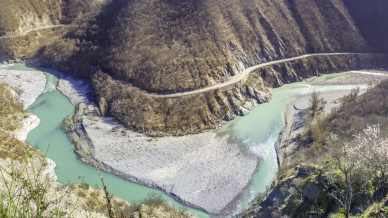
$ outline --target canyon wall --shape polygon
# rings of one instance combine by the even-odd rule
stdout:
[[[150,93],[122,82],[113,79],[108,74],[98,73],[94,78],[94,84],[101,101],[110,103],[110,113],[129,127],[146,134],[159,136],[168,135],[184,135],[200,132],[204,130],[218,127],[223,121],[232,119],[248,112],[255,104],[269,101],[271,96],[269,87],[278,87],[284,84],[298,81],[314,76],[342,71],[381,67],[388,67],[388,56],[381,54],[340,54],[328,56],[324,55],[307,57],[302,59],[267,66],[253,71],[247,78],[237,83],[218,89],[201,93],[176,97],[164,97]]]
[[[109,34],[104,70],[117,80],[128,82],[140,88],[150,91],[164,93],[171,93],[196,89],[214,84],[222,81],[229,76],[239,73],[246,67],[272,60],[295,56],[307,53],[326,52],[362,52],[370,50],[368,45],[341,0],[316,1],[306,0],[282,0],[278,1],[266,0],[188,0],[182,1],[160,0],[158,1],[128,1],[122,7],[115,20]]]
[[[371,2],[343,0],[193,0],[153,0],[147,1],[121,0],[113,1],[55,0],[40,2],[48,7],[59,8],[46,13],[51,23],[77,26],[58,35],[58,39],[50,41],[27,40],[37,45],[26,56],[39,55],[41,62],[49,66],[73,72],[93,80],[100,105],[104,105],[103,111],[116,117],[129,127],[151,134],[182,134],[193,133],[216,127],[223,121],[244,113],[251,108],[253,103],[260,103],[267,100],[270,96],[268,88],[322,73],[366,67],[380,67],[385,64],[380,55],[356,56],[350,54],[346,57],[313,57],[260,69],[260,73],[252,74],[253,82],[248,79],[235,84],[227,90],[214,90],[210,92],[172,98],[155,98],[154,95],[178,94],[224,83],[251,66],[270,61],[293,57],[310,53],[333,53],[337,52],[358,53],[384,52],[385,37],[379,33],[386,33],[384,24],[368,25],[385,17],[382,8],[388,8],[388,3],[378,0]],[[20,43],[13,47],[0,38],[0,51],[13,57],[22,56],[28,46]],[[9,26],[1,24],[0,29],[4,32]],[[17,2],[33,2],[33,0],[18,0]],[[17,40],[10,39],[12,44]],[[0,0],[3,3],[10,0]]]

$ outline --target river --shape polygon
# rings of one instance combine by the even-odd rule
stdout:
[[[130,202],[138,202],[147,198],[152,195],[158,195],[172,204],[177,207],[183,207],[200,218],[209,217],[206,213],[193,209],[185,207],[174,200],[163,192],[130,182],[124,180],[118,177],[100,171],[81,162],[77,157],[73,151],[73,147],[62,128],[62,121],[67,117],[73,114],[75,109],[66,97],[55,88],[58,80],[53,74],[47,73],[47,81],[46,90],[27,111],[37,115],[41,121],[39,127],[30,132],[28,136],[27,142],[45,153],[47,157],[55,161],[56,165],[56,172],[59,182],[65,184],[69,184],[83,182],[93,186],[100,186],[100,177],[103,177],[111,193]],[[240,141],[242,149],[248,149],[259,157],[261,161],[251,183],[244,193],[242,199],[238,202],[237,211],[248,207],[249,203],[260,193],[264,193],[271,184],[277,172],[278,167],[276,153],[274,145],[278,138],[279,134],[284,126],[284,112],[289,102],[298,95],[305,94],[314,90],[321,91],[347,88],[343,86],[312,88],[312,86],[303,82],[300,82],[278,88],[273,90],[273,98],[269,103],[258,105],[252,112],[229,123],[223,128],[217,131],[229,134]],[[6,66],[5,69],[22,70],[36,70],[21,64],[10,66]]]

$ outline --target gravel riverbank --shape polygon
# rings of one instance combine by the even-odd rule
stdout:
[[[36,115],[32,114],[27,114],[23,120],[22,121],[22,127],[12,133],[13,136],[20,141],[25,142],[27,139],[29,132],[39,126],[40,122],[40,120]]]
[[[68,78],[63,78],[59,83],[57,88],[75,104],[81,103],[78,112],[68,124],[69,135],[76,144],[78,154],[83,161],[129,180],[162,190],[184,203],[193,207],[202,209],[212,214],[221,214],[231,206],[249,183],[259,163],[259,159],[241,147],[226,135],[219,135],[212,131],[204,133],[179,137],[171,137],[153,138],[128,130],[112,118],[98,117],[98,110],[95,105],[85,100],[85,96],[89,96],[87,84]],[[307,81],[313,87],[320,87],[330,85],[361,85],[365,89],[369,82],[375,81],[378,76],[383,79],[384,75],[373,75],[363,72],[347,72],[333,77],[329,76]],[[307,94],[298,97],[288,110],[287,117],[292,128],[288,125],[281,138],[290,137],[287,128],[295,130],[294,115],[302,108],[308,107],[309,95]],[[323,97],[327,100],[332,107],[336,104],[336,100],[350,92],[351,86],[346,90],[338,90],[331,92],[325,92]],[[284,147],[280,146],[279,157],[282,161],[285,152],[295,152],[295,148],[291,146]],[[342,83],[346,78],[347,84]],[[303,126],[303,122],[297,125]]]
[[[28,71],[10,70],[6,68],[10,66],[11,68],[12,64],[7,64],[3,65],[0,65],[0,82],[8,85],[14,90],[18,98],[23,105],[24,109],[26,109],[33,104],[38,97],[44,92],[46,85],[46,77],[44,73],[40,71]],[[22,126],[11,134],[17,139],[24,142],[27,138],[29,132],[34,129],[38,126],[40,121],[38,117],[32,114],[26,114],[24,118],[21,122]]]
[[[99,117],[95,106],[86,102],[81,96],[88,96],[88,90],[86,84],[69,78],[61,78],[57,88],[75,104],[82,103],[78,108],[78,113],[74,116],[69,129],[69,135],[77,146],[77,151],[83,161],[128,180],[162,190],[182,202],[192,207],[201,209],[212,214],[221,214],[231,207],[241,193],[249,183],[259,163],[259,158],[255,156],[225,135],[220,135],[212,131],[200,134],[177,137],[166,137],[158,138],[150,137],[128,130],[112,118]]]
[[[46,77],[44,73],[40,71],[29,71],[15,70],[11,70],[4,68],[0,68],[0,83],[4,83],[7,84],[15,90],[18,95],[18,97],[23,104],[24,108],[25,109],[32,105],[39,96],[44,92],[46,85]]]

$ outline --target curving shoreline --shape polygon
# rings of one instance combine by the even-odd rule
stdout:
[[[234,196],[229,197],[224,203],[217,202],[225,192],[230,192],[230,189],[224,189],[224,191],[214,192],[216,197],[209,201],[205,198],[211,199],[212,192],[207,191],[205,195],[197,200],[189,195],[185,194],[186,189],[177,189],[173,184],[179,184],[179,179],[172,183],[166,183],[164,176],[179,175],[174,173],[181,170],[180,165],[169,164],[177,158],[168,158],[163,162],[158,162],[161,157],[158,157],[159,153],[167,152],[171,143],[177,145],[170,150],[178,156],[183,155],[179,151],[179,143],[167,140],[169,137],[155,138],[147,137],[143,135],[126,129],[112,119],[98,117],[99,112],[96,106],[89,104],[80,104],[78,108],[78,113],[67,124],[68,133],[76,145],[76,151],[82,161],[131,181],[164,191],[177,200],[193,208],[197,208],[212,214],[226,214],[231,205],[245,189],[250,184],[252,176],[258,166],[259,162],[257,157],[250,160],[255,164],[249,165],[250,171],[244,179],[244,185],[240,185],[234,192]],[[87,89],[80,88],[78,94],[74,95],[78,90],[71,90],[78,87],[77,85],[69,87],[70,82],[60,82],[58,88],[63,93],[69,97],[72,102],[80,102],[78,96]],[[203,138],[207,139],[206,143],[211,144],[212,139],[216,139],[212,146],[212,150],[219,144],[227,145],[228,142],[225,143],[219,138],[209,132],[203,134]],[[187,137],[182,141],[190,141],[190,136],[194,138],[188,147],[194,147],[201,139],[195,137],[201,134],[186,136]],[[218,176],[232,175],[238,177],[231,168],[229,168]],[[189,172],[184,175],[195,175],[194,178],[201,174]],[[246,164],[243,166],[232,166],[238,169],[246,169]],[[192,191],[201,190],[201,187],[192,186]],[[141,166],[149,162],[151,166]],[[202,168],[192,164],[197,170]],[[279,157],[279,163],[282,162],[280,154]],[[218,181],[214,184],[222,184],[222,182]],[[225,163],[231,162],[224,158]],[[185,137],[171,137],[169,138],[185,138]],[[281,150],[277,146],[278,154]],[[193,159],[200,159],[201,155]],[[190,184],[185,184],[185,187],[190,186]],[[153,166],[158,164],[159,168]],[[185,177],[182,174],[178,177]],[[73,92],[73,96],[68,94]],[[83,88],[82,84],[78,83]]]
[[[22,103],[24,110],[31,106],[40,95],[44,92],[46,85],[47,80],[43,72],[39,71],[29,71],[27,74],[25,71],[13,70],[8,69],[8,67],[13,67],[13,64],[8,64],[0,66],[0,83],[4,83],[10,86],[15,92],[17,99]],[[13,136],[20,141],[25,142],[27,138],[29,132],[39,126],[40,122],[39,118],[36,115],[27,113],[25,114],[21,123],[22,124],[20,128],[12,133]]]
[[[20,141],[25,142],[27,139],[29,132],[30,132],[34,129],[40,125],[40,120],[36,115],[32,114],[26,114],[26,116],[22,121],[22,127],[12,133],[13,136]]]
[[[212,214],[226,214],[242,193],[251,182],[251,178],[259,163],[258,158],[249,153],[245,153],[232,139],[211,132],[183,137],[152,138],[127,130],[111,119],[99,117],[98,109],[90,100],[90,87],[88,83],[75,80],[70,77],[62,77],[56,88],[64,94],[74,104],[80,104],[78,113],[72,119],[67,128],[69,135],[73,134],[72,139],[78,142],[76,151],[82,160],[89,164],[131,181],[164,191],[177,200],[191,207],[206,211]],[[184,175],[190,175],[193,180],[209,168],[216,171],[209,171],[209,176],[214,172],[218,172],[212,176],[207,177],[207,181],[212,181],[216,186],[223,183],[219,181],[230,182],[230,178],[214,180],[229,174],[234,177],[243,176],[238,178],[238,187],[233,184],[232,194],[224,192],[229,186],[219,188],[215,186],[214,198],[207,201],[200,195],[194,196],[194,200],[199,201],[203,205],[212,207],[213,212],[207,208],[197,204],[192,204],[191,193],[187,194],[191,190],[204,190],[195,186],[191,186],[186,180],[180,181],[180,177],[186,179]],[[376,80],[375,75],[383,76],[383,73],[372,74],[368,71],[362,72],[355,72],[360,75],[365,84],[364,77],[372,77]],[[26,122],[25,131],[37,123],[31,116],[30,120]],[[131,166],[123,166],[129,158],[141,162],[132,162]],[[198,165],[190,160],[201,159],[205,160]],[[182,184],[182,190],[177,188],[169,184]],[[122,159],[113,158],[115,154],[122,154]],[[203,145],[190,150],[189,149],[198,143]],[[208,161],[215,165],[203,167]],[[203,195],[208,196],[211,191],[205,190]],[[314,85],[328,85],[327,81]],[[344,85],[336,81],[328,81],[330,83]],[[132,175],[128,170],[134,173],[134,167],[138,175]],[[302,103],[295,108],[305,108]],[[139,163],[143,163],[143,168],[137,168]],[[170,179],[171,174],[179,180]],[[219,164],[225,168],[217,168]],[[185,147],[181,144],[186,141]],[[146,150],[150,147],[155,150]],[[78,143],[84,140],[84,144]],[[243,162],[243,166],[237,164]],[[175,139],[184,138],[180,141]],[[183,198],[180,193],[185,194]],[[246,170],[241,173],[241,169]],[[187,151],[190,155],[186,156]],[[35,94],[39,92],[30,92]],[[127,147],[135,147],[130,149]],[[183,152],[178,149],[183,149]]]
[[[242,153],[238,145],[228,142],[228,138],[219,137],[212,133],[182,137],[171,137],[160,139],[154,139],[126,130],[119,124],[110,119],[93,117],[89,118],[82,117],[87,111],[85,105],[80,104],[78,113],[73,118],[73,122],[67,123],[68,134],[75,144],[77,153],[82,161],[128,180],[161,190],[188,206],[205,211],[211,214],[226,214],[241,193],[249,184],[252,176],[256,170],[260,160],[251,154]],[[116,159],[115,155],[122,154],[122,159]],[[110,142],[107,143],[101,142],[102,138]],[[126,136],[119,136],[125,132]],[[116,133],[111,134],[114,128]],[[114,145],[108,143],[115,141]],[[121,145],[116,142],[121,141]],[[108,139],[110,134],[112,138]],[[131,149],[124,148],[131,147]]]
[[[46,184],[46,192],[45,197],[48,201],[57,202],[59,208],[65,212],[71,213],[73,217],[81,218],[84,217],[88,217],[105,218],[106,216],[102,213],[84,208],[87,203],[87,199],[79,196],[77,193],[77,186],[68,186],[58,181],[58,179],[55,168],[56,168],[56,163],[38,151],[34,149],[35,154],[31,156],[29,164],[24,165],[24,162],[18,162],[8,159],[0,159],[0,166],[4,169],[14,169],[23,174],[26,173],[32,175],[37,179]],[[4,66],[0,65],[0,83],[5,83],[14,89],[20,102],[22,103],[24,108],[30,107],[38,97],[44,93],[46,86],[46,76],[40,71],[18,71],[9,70],[8,67],[13,67],[13,65]],[[26,141],[29,133],[40,125],[40,120],[37,115],[30,113],[23,113],[24,117],[21,121],[22,126],[18,129],[9,133],[12,136],[16,139],[22,142],[20,146],[31,147]],[[97,192],[102,196],[102,190],[90,188],[90,193]],[[42,165],[42,170],[37,178],[35,174]],[[3,178],[0,184],[8,180]],[[35,76],[38,75],[35,79],[30,76]],[[123,202],[120,198],[116,200]],[[0,191],[5,191],[1,187]]]

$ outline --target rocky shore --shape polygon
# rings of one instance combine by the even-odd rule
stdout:
[[[21,142],[15,142],[15,147],[20,147],[18,151],[25,150],[30,150],[34,153],[28,163],[15,161],[11,159],[4,159],[0,158],[0,166],[1,170],[6,169],[15,170],[22,175],[28,176],[25,178],[32,178],[33,175],[35,180],[27,181],[45,184],[47,192],[44,198],[49,201],[58,202],[57,208],[72,215],[72,217],[79,218],[88,217],[103,218],[107,217],[103,214],[95,211],[85,209],[87,204],[87,199],[77,195],[78,190],[74,187],[65,186],[57,182],[57,177],[55,171],[56,166],[55,162],[42,156],[42,154],[34,150],[28,145],[24,143],[30,131],[39,126],[40,121],[37,115],[26,113],[21,121],[21,127],[9,134]],[[44,91],[46,83],[46,77],[41,71],[16,71],[5,69],[12,64],[8,65],[0,65],[0,83],[4,83],[13,88],[24,108],[28,108]],[[12,190],[12,187],[5,186],[4,183],[8,183],[10,178],[5,174],[0,180],[0,192],[5,191],[15,191],[20,192],[20,190]],[[13,181],[13,188],[22,187],[22,184],[18,184],[17,181]],[[102,190],[89,190],[90,192],[97,192],[103,197]],[[38,168],[42,170],[37,172]]]
[[[98,116],[97,106],[80,101],[79,96],[87,96],[88,89],[83,88],[87,84],[75,83],[67,78],[62,78],[58,85],[58,89],[67,96],[73,104],[83,102],[78,105],[77,113],[65,122],[68,134],[76,146],[76,151],[82,160],[87,163],[131,181],[162,190],[182,202],[192,207],[201,209],[212,214],[222,214],[231,207],[248,184],[259,163],[258,157],[243,149],[239,143],[235,142],[226,135],[221,135],[214,131],[199,134],[176,137],[150,137],[127,129],[113,119]]]
[[[258,158],[242,149],[238,144],[226,136],[221,136],[214,131],[193,135],[177,137],[164,137],[158,138],[146,136],[127,129],[113,119],[100,117],[98,108],[89,102],[85,104],[80,96],[88,96],[87,85],[69,78],[59,81],[58,89],[68,96],[72,103],[81,103],[78,107],[78,112],[72,119],[66,120],[68,133],[75,143],[77,152],[83,161],[129,180],[162,190],[186,204],[206,211],[213,214],[221,214],[232,205],[239,195],[249,183],[250,179],[259,163]],[[331,74],[317,79],[311,79],[307,82],[317,87],[328,85],[348,85],[349,89],[323,93],[323,97],[329,102],[326,111],[331,110],[337,103],[338,98],[348,94],[353,87],[350,85],[361,85],[363,89],[367,89],[367,84],[386,77],[380,73],[372,74],[359,71],[344,73],[331,79]],[[277,148],[279,155],[279,163],[283,164],[285,159],[291,159],[292,154],[299,149],[292,144],[292,140],[299,132],[303,131],[303,112],[308,106],[309,94],[299,96],[297,101],[290,105],[286,116],[287,124],[282,134]],[[346,78],[348,83],[340,83]]]

